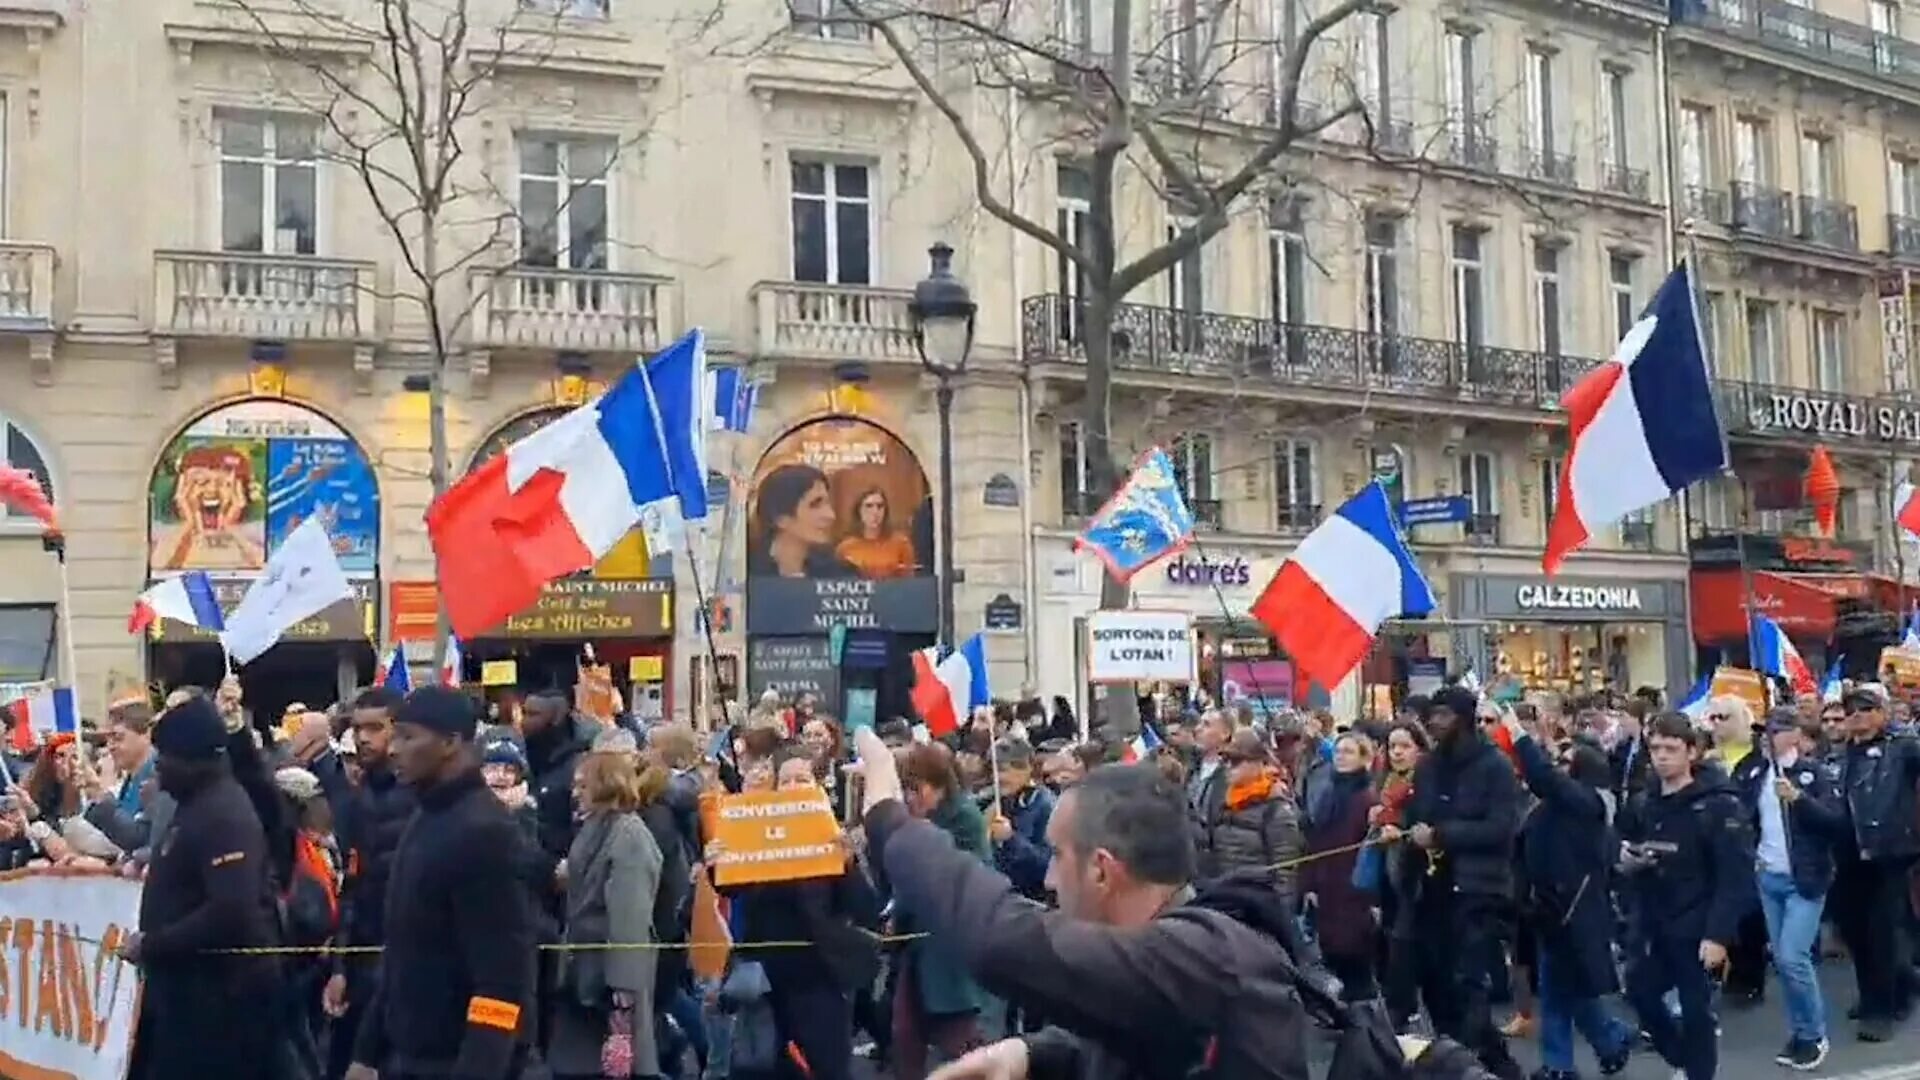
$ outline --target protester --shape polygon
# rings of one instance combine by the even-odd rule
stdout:
[[[564,858],[570,847],[576,827],[571,803],[574,771],[580,758],[590,750],[599,731],[592,722],[576,714],[566,693],[556,690],[544,690],[528,695],[523,706],[522,725],[532,785],[540,819],[542,845],[555,859]]]
[[[1234,732],[1221,750],[1226,793],[1218,814],[1205,828],[1205,850],[1202,857],[1202,878],[1218,879],[1243,870],[1261,870],[1290,910],[1297,910],[1298,862],[1305,849],[1299,810],[1282,780],[1281,772],[1257,731],[1244,729]]]
[[[1226,711],[1210,710],[1201,716],[1195,740],[1195,758],[1189,765],[1187,793],[1191,811],[1199,821],[1203,831],[1209,831],[1223,811],[1227,796],[1228,782],[1223,754],[1235,730],[1234,720]]]
[[[272,956],[223,954],[218,950],[260,948],[278,944],[266,834],[249,798],[231,773],[228,727],[212,702],[196,696],[167,711],[155,731],[157,781],[178,805],[167,838],[156,848],[141,895],[139,930],[122,944],[120,956],[140,967],[144,985],[134,1074],[151,1080],[197,1077],[280,1080],[278,1016],[260,1005],[280,1000],[282,966]]]
[[[1712,764],[1720,769],[1734,791],[1742,796],[1742,805],[1749,809],[1749,834],[1757,823],[1750,815],[1768,767],[1766,754],[1756,751],[1756,733],[1760,728],[1749,705],[1739,696],[1723,695],[1712,700],[1707,719],[1713,730]],[[1722,1000],[1733,1007],[1751,1008],[1764,1000],[1767,960],[1767,934],[1757,889],[1743,914],[1736,938],[1729,948],[1729,959],[1722,986]]]
[[[1911,983],[1904,973],[1910,908],[1907,880],[1920,849],[1920,819],[1916,818],[1915,784],[1920,778],[1920,738],[1888,731],[1887,701],[1878,687],[1863,686],[1845,694],[1847,744],[1841,754],[1841,787],[1850,823],[1851,839],[1836,848],[1837,869],[1834,890],[1834,921],[1852,957],[1858,992],[1859,1037],[1864,1041],[1885,1042],[1911,1007]]]
[[[115,845],[143,866],[149,860],[151,839],[164,833],[173,814],[173,801],[153,783],[156,763],[151,737],[154,718],[151,708],[142,700],[114,705],[109,711],[104,735],[108,754],[121,779],[114,788],[98,791],[84,812],[85,819],[99,829]]]
[[[924,1080],[929,1049],[951,1058],[959,1056],[985,1041],[979,1015],[985,1003],[981,989],[968,974],[960,957],[961,941],[938,935],[909,941],[903,954],[895,988],[892,1034],[894,1080]],[[961,788],[950,750],[936,743],[910,748],[899,769],[909,810],[944,833],[958,849],[986,864],[991,859],[986,822],[978,807]],[[916,934],[922,915],[917,897],[903,897],[895,893],[894,929],[901,934]]]
[[[296,834],[292,875],[280,898],[284,940],[290,947],[317,948],[330,944],[338,928],[341,865],[334,844],[332,818],[318,779],[306,770],[292,765],[275,771],[275,783],[292,808]],[[299,1071],[292,1076],[317,1078],[324,1075],[325,1060],[322,1050],[326,1018],[323,1006],[323,986],[333,971],[324,952],[289,956],[284,961],[283,1022],[287,1052]]]
[[[514,860],[520,834],[503,806],[486,788],[472,741],[476,719],[471,701],[457,691],[431,686],[412,691],[393,718],[392,764],[397,777],[418,792],[419,810],[394,854],[388,887],[387,940],[378,970],[378,985],[358,1033],[348,1080],[446,1076],[493,1080],[517,1075],[531,1035],[530,1013],[534,997],[534,918]]]
[[[989,822],[995,865],[1027,897],[1044,902],[1049,898],[1045,881],[1052,851],[1046,839],[1047,825],[1056,803],[1054,794],[1034,781],[1035,750],[1024,740],[1004,738],[995,747],[998,764],[998,812]]]
[[[1369,813],[1376,804],[1371,785],[1372,743],[1362,736],[1350,733],[1339,736],[1334,745],[1333,772],[1315,795],[1319,805],[1309,814],[1305,831],[1307,863],[1299,869],[1299,891],[1311,899],[1312,923],[1326,964],[1341,981],[1346,1000],[1359,1002],[1377,996],[1374,965],[1376,926],[1372,900],[1353,881],[1360,847],[1369,832]]]
[[[1382,991],[1396,1030],[1407,1031],[1419,1012],[1422,971],[1420,933],[1415,919],[1426,880],[1427,859],[1423,851],[1411,845],[1388,844],[1382,858],[1381,888],[1379,894],[1384,933]],[[1418,766],[1431,748],[1426,730],[1414,721],[1396,721],[1387,735],[1386,767],[1378,781],[1377,806],[1369,812],[1375,838],[1383,843],[1400,832]]]
[[[547,1059],[556,1080],[588,1080],[602,1075],[602,1049],[616,1024],[630,1032],[631,1076],[652,1077],[660,1073],[653,1026],[656,953],[645,947],[655,942],[654,912],[663,859],[655,839],[637,813],[642,802],[636,760],[627,754],[598,751],[581,758],[574,773],[574,800],[585,816],[567,857],[563,941],[579,949],[560,953],[559,994]]]

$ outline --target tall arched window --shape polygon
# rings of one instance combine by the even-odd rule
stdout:
[[[51,500],[55,497],[51,474],[46,458],[41,449],[23,430],[4,415],[0,415],[0,462],[29,471],[37,477]],[[24,515],[9,510],[4,504],[0,504],[0,525],[17,523],[25,519]]]

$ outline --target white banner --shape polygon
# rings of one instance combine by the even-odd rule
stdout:
[[[1124,683],[1147,682],[1191,683],[1195,678],[1195,648],[1190,616],[1185,612],[1151,610],[1096,611],[1086,616],[1088,681],[1095,683]]]
[[[137,927],[141,884],[106,874],[35,870],[0,874],[0,983],[10,992],[0,992],[0,1076],[36,1080],[122,1080],[127,1074],[134,1035],[139,982],[136,970],[113,955],[113,949]]]

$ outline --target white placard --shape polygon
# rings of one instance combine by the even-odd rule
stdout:
[[[1148,682],[1189,683],[1195,679],[1195,651],[1191,617],[1185,612],[1151,610],[1099,611],[1088,614],[1086,621],[1089,683],[1125,683]]]
[[[134,1034],[139,981],[136,970],[110,954],[113,947],[138,926],[141,884],[106,874],[82,874],[34,870],[0,875],[0,939],[5,943],[3,968],[14,993],[0,996],[0,1076],[69,1076],[81,1080],[121,1080],[127,1073]]]

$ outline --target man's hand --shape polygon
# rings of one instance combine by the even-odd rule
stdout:
[[[1415,845],[1423,849],[1431,850],[1437,844],[1437,837],[1432,827],[1423,823],[1414,825],[1407,835]]]
[[[858,758],[857,767],[863,779],[862,814],[868,813],[883,802],[902,799],[902,787],[897,764],[890,750],[879,736],[868,726],[856,732],[854,740]]]
[[[1389,824],[1381,827],[1379,838],[1382,843],[1390,844],[1399,842],[1405,834],[1397,825]]]
[[[343,1076],[343,1080],[379,1080],[379,1072],[371,1066],[357,1062],[349,1065]]]
[[[345,1015],[348,1007],[347,982],[345,975],[341,973],[335,973],[327,981],[323,988],[322,1001],[323,1010],[330,1017],[337,1019]]]
[[[975,1050],[932,1072],[927,1080],[1026,1080],[1030,1065],[1028,1049],[1023,1039],[1009,1038]]]
[[[1004,843],[1013,836],[1014,830],[1011,821],[1001,814],[993,814],[989,820],[989,833],[993,843]]]
[[[1791,806],[1800,796],[1800,791],[1791,781],[1784,777],[1778,777],[1774,783],[1775,792],[1781,803]]]
[[[1722,944],[1711,940],[1703,940],[1700,944],[1698,952],[1699,960],[1708,971],[1718,971],[1726,965],[1727,959],[1727,950]]]

